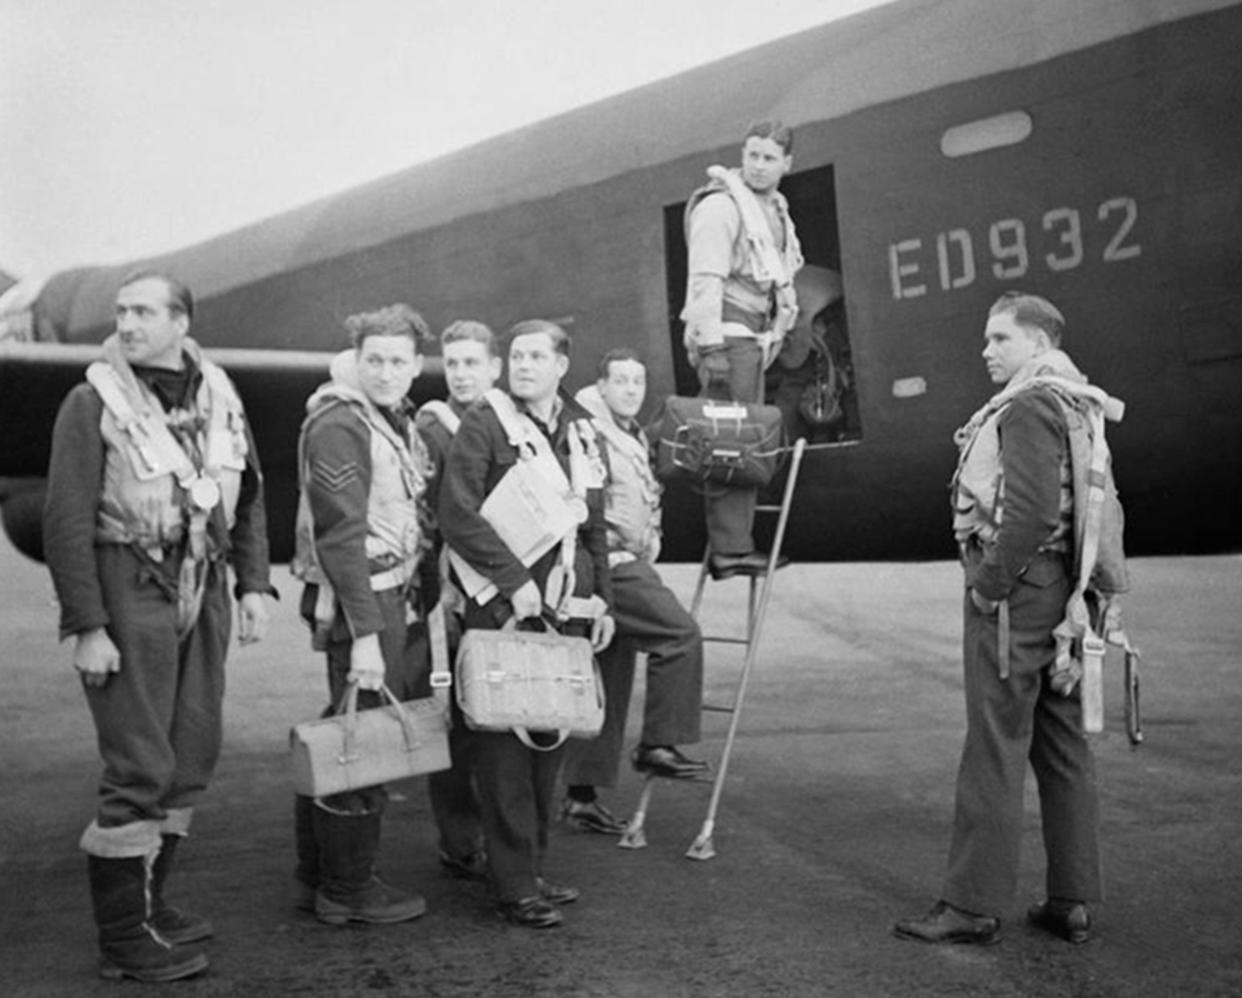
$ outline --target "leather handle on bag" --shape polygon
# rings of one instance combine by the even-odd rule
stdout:
[[[357,725],[357,703],[359,688],[357,681],[348,682],[346,690],[337,706],[337,714],[345,714],[345,719],[341,761],[344,765],[355,758],[354,747]],[[386,684],[381,684],[380,694],[396,709],[397,717],[402,726],[407,752],[416,752],[421,744],[413,719],[400,701]]]
[[[550,745],[544,746],[535,742],[525,726],[515,726],[512,730],[515,736],[529,749],[542,752],[550,752],[562,746],[570,736],[569,730],[561,729],[557,731],[557,740]]]

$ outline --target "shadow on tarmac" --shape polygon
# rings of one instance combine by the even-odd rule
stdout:
[[[683,855],[702,823],[708,796],[705,786],[658,785],[642,852],[617,849],[615,839],[555,828],[547,873],[583,889],[561,928],[544,933],[508,927],[493,915],[485,889],[441,873],[423,780],[396,785],[380,859],[384,878],[427,895],[430,913],[416,922],[381,928],[331,929],[291,909],[292,799],[286,764],[286,730],[322,707],[324,671],[295,615],[297,587],[282,569],[276,575],[283,596],[267,641],[231,655],[224,754],[169,891],[172,901],[207,915],[217,925],[208,974],[173,986],[179,996],[317,995],[554,996],[1060,996],[1242,995],[1242,690],[1242,557],[1135,561],[1127,627],[1144,652],[1145,746],[1132,752],[1122,729],[1120,669],[1107,672],[1107,731],[1097,748],[1109,903],[1097,909],[1098,939],[1076,948],[1026,927],[1020,912],[1041,893],[1042,863],[1035,798],[1030,787],[1020,889],[999,947],[932,948],[891,938],[893,919],[921,911],[936,898],[948,844],[954,774],[964,726],[958,654],[960,579],[955,565],[793,565],[780,575],[714,835],[717,858],[695,863]],[[95,946],[79,831],[89,821],[99,767],[90,717],[56,633],[56,612],[46,571],[0,542],[0,942],[0,994],[32,998],[117,994],[94,974]],[[737,580],[710,588],[705,631],[718,632],[744,613],[745,584]],[[714,648],[709,653],[708,702],[728,696],[740,657]],[[636,801],[640,781],[629,771],[604,800],[621,814]],[[718,757],[727,721],[709,716],[700,755]],[[688,597],[696,574],[692,566],[662,566],[674,590]],[[631,743],[641,711],[631,708]]]

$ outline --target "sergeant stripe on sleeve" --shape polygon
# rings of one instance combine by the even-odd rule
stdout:
[[[324,460],[318,460],[313,463],[311,470],[312,479],[329,492],[340,492],[355,482],[359,480],[360,474],[358,463],[352,461],[338,466],[329,465]]]

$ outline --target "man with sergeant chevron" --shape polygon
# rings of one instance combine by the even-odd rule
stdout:
[[[399,304],[345,319],[354,346],[333,358],[330,380],[310,397],[299,443],[300,498],[293,572],[306,583],[300,611],[312,629],[312,647],[326,653],[330,714],[355,685],[359,707],[380,707],[385,686],[399,700],[425,699],[431,694],[426,617],[438,599],[438,570],[433,558],[425,557],[429,546],[424,495],[429,467],[407,392],[422,368],[421,344],[431,336],[423,317],[407,305]],[[426,911],[424,898],[384,884],[374,871],[387,795],[382,784],[323,796],[295,795],[295,905],[331,925],[397,923],[418,917]]]

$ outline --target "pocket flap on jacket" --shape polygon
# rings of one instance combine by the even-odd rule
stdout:
[[[1042,554],[1036,556],[1020,576],[1022,582],[1041,588],[1045,587],[1063,578],[1067,574],[1061,555]]]

